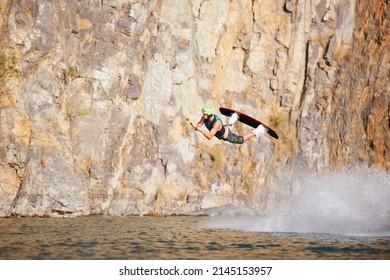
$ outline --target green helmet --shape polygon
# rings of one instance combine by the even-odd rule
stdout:
[[[202,108],[202,113],[205,114],[210,115],[214,115],[216,112],[215,108],[211,105],[207,105]]]

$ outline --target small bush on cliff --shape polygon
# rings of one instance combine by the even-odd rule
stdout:
[[[0,76],[1,78],[5,78],[15,76],[19,76],[20,72],[17,66],[18,60],[16,56],[17,55],[12,54],[0,53]]]

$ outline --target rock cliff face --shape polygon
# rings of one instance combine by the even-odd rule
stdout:
[[[297,169],[308,168],[319,172],[362,161],[390,171],[390,151],[389,4],[383,0],[362,1],[348,0],[182,0],[122,0],[82,1],[0,0],[0,111],[0,216],[69,216],[94,214],[131,215],[210,214],[213,209],[259,213],[270,208],[274,202],[290,196],[294,189],[293,175]],[[236,108],[258,118],[276,129],[281,137],[278,141],[263,137],[239,146],[215,140],[208,141],[191,129],[184,118],[199,121],[201,108],[205,103]],[[248,131],[248,127],[238,124],[235,129],[241,133]]]

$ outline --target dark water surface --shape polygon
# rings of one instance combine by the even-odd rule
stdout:
[[[14,218],[0,219],[0,259],[30,259],[90,259],[94,260],[105,259],[134,259],[145,260],[168,259],[219,259],[223,260],[232,259],[297,259],[301,260],[320,259],[390,259],[390,236],[374,237],[349,237],[337,235],[288,233],[251,232],[236,230],[206,228],[203,226],[211,222],[216,218],[204,217],[125,217],[92,216],[66,219],[62,218]]]

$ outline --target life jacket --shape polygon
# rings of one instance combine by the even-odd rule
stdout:
[[[214,124],[218,121],[221,121],[222,125],[222,128],[217,132],[215,136],[219,139],[224,139],[225,131],[225,127],[223,125],[222,121],[219,116],[215,115],[214,114],[214,119],[210,122],[205,121],[204,123],[206,127],[209,131],[213,128]]]

